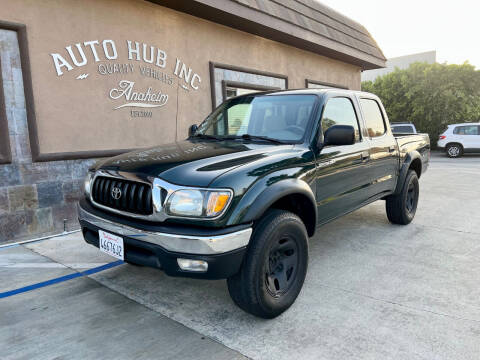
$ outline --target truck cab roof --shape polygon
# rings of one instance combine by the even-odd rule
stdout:
[[[345,95],[351,95],[358,98],[362,97],[366,97],[380,101],[377,95],[372,93],[355,90],[346,89],[340,88],[324,88],[320,89],[314,88],[302,88],[298,89],[293,89],[271,90],[257,92],[245,94],[230,98],[228,100],[236,98],[246,97],[251,96],[261,96],[284,95],[314,95],[322,97],[331,93],[339,93]]]
[[[348,94],[352,94],[360,96],[364,95],[365,96],[376,96],[374,94],[357,90],[353,90],[340,88],[300,88],[298,89],[293,89],[271,90],[263,91],[252,93],[240,95],[238,97],[244,96],[265,95],[280,95],[309,94],[320,95],[325,94],[331,92],[340,92]]]

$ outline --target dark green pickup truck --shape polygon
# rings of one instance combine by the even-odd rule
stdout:
[[[198,126],[192,126],[187,140],[148,149],[139,150],[99,162],[89,172],[85,182],[85,198],[80,201],[78,209],[79,219],[85,240],[109,254],[130,263],[163,269],[168,275],[212,279],[226,278],[229,291],[235,303],[244,310],[260,317],[272,318],[286,310],[295,300],[303,286],[308,264],[308,239],[313,237],[319,226],[377,200],[385,200],[388,219],[394,224],[408,224],[415,215],[419,194],[418,180],[428,166],[430,145],[428,135],[421,134],[393,137],[387,115],[379,99],[372,94],[338,89],[319,90],[306,89],[250,94],[230,99],[221,105]]]

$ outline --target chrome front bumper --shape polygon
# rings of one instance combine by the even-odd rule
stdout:
[[[142,241],[158,245],[168,251],[188,254],[209,255],[214,255],[229,252],[247,246],[249,242],[252,232],[252,228],[250,228],[227,234],[214,236],[192,236],[152,232],[145,231],[121,224],[115,223],[92,214],[86,211],[79,205],[77,205],[79,220],[89,223],[97,227],[109,232]]]

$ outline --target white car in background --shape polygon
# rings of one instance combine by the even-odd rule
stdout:
[[[461,124],[455,124],[449,125],[446,131],[440,135],[437,144],[439,148],[445,149],[447,156],[454,158],[462,156],[465,153],[473,153],[477,152],[480,153],[480,123],[465,123]]]
[[[417,132],[415,125],[409,122],[392,122],[391,125],[392,133],[395,134],[416,134]]]

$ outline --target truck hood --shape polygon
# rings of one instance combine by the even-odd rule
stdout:
[[[293,145],[274,145],[266,143],[247,143],[240,141],[208,141],[186,140],[157,147],[129,152],[97,163],[94,169],[121,171],[157,177],[174,184],[189,186],[207,187],[214,179],[231,169],[263,159],[277,152],[282,152],[293,147]]]

